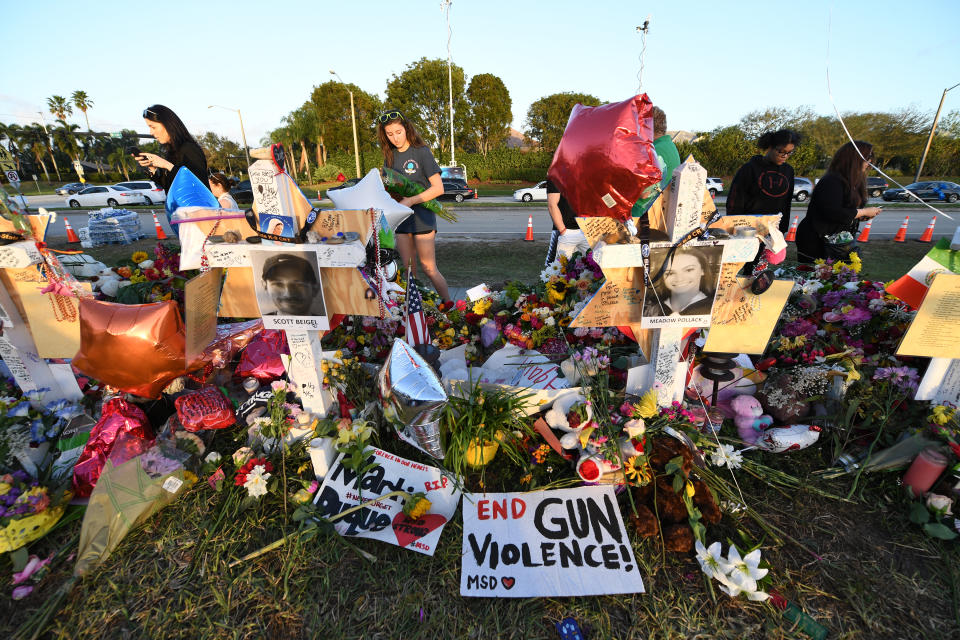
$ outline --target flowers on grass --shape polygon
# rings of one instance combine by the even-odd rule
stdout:
[[[237,470],[235,476],[235,485],[244,487],[247,491],[250,498],[259,498],[268,493],[268,482],[272,476],[274,468],[271,462],[264,458],[251,458]]]
[[[743,461],[741,452],[735,450],[734,446],[729,444],[720,444],[718,448],[711,454],[711,462],[716,466],[727,466],[731,469],[736,469],[741,467]]]
[[[742,594],[752,601],[764,601],[770,596],[759,589],[758,583],[769,571],[765,568],[760,568],[761,558],[760,550],[756,549],[742,557],[735,546],[731,544],[727,557],[723,558],[722,545],[718,540],[707,547],[698,539],[695,543],[696,556],[704,574],[720,583],[720,589],[732,597],[737,597]]]
[[[50,505],[50,499],[46,487],[40,486],[38,482],[29,478],[28,474],[23,471],[19,470],[12,473],[0,476],[0,519],[12,518],[17,519],[40,513]]]

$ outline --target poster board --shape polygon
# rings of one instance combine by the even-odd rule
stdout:
[[[354,471],[343,466],[343,454],[339,455],[313,500],[324,516],[330,517],[362,502],[376,498],[392,491],[423,492],[431,504],[429,512],[416,521],[402,513],[403,501],[397,496],[375,502],[333,523],[339,535],[369,538],[392,544],[430,556],[434,554],[444,526],[453,516],[462,494],[454,486],[454,479],[437,468],[404,459],[382,450],[370,447],[368,460],[379,464],[359,479]]]
[[[217,334],[216,327],[217,313],[223,269],[214,268],[191,279],[185,284],[184,291],[185,335],[185,358],[187,363],[193,362],[201,355],[208,345],[216,339]]]
[[[897,351],[897,355],[956,359],[960,358],[960,275],[943,273],[934,278],[922,302]]]
[[[523,493],[467,494],[464,499],[462,556],[460,594],[469,597],[559,597],[644,592],[644,585],[619,510],[613,488],[608,485]]]
[[[712,313],[712,322],[703,351],[721,353],[728,352],[761,355],[766,351],[770,338],[793,288],[793,281],[775,280],[766,292],[758,296],[745,287],[747,280],[736,277],[742,263],[724,263],[722,267],[720,280]]]

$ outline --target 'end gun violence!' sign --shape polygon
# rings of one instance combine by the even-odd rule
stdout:
[[[463,500],[463,534],[461,592],[462,596],[507,597],[570,596],[644,592],[644,586],[621,516],[612,487],[606,486],[523,493],[471,494]]]

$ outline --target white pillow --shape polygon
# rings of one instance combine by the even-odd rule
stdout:
[[[385,189],[378,169],[373,169],[359,182],[353,186],[339,189],[335,189],[327,192],[336,209],[345,210],[363,210],[371,208],[381,210],[385,216],[390,227],[395,230],[400,223],[413,213],[412,209],[402,205],[393,199]]]

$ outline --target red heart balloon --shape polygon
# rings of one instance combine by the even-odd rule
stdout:
[[[398,542],[401,547],[406,547],[415,541],[425,536],[446,523],[446,519],[443,515],[437,514],[427,514],[418,519],[411,519],[406,514],[401,512],[395,516],[392,523],[392,527]]]

